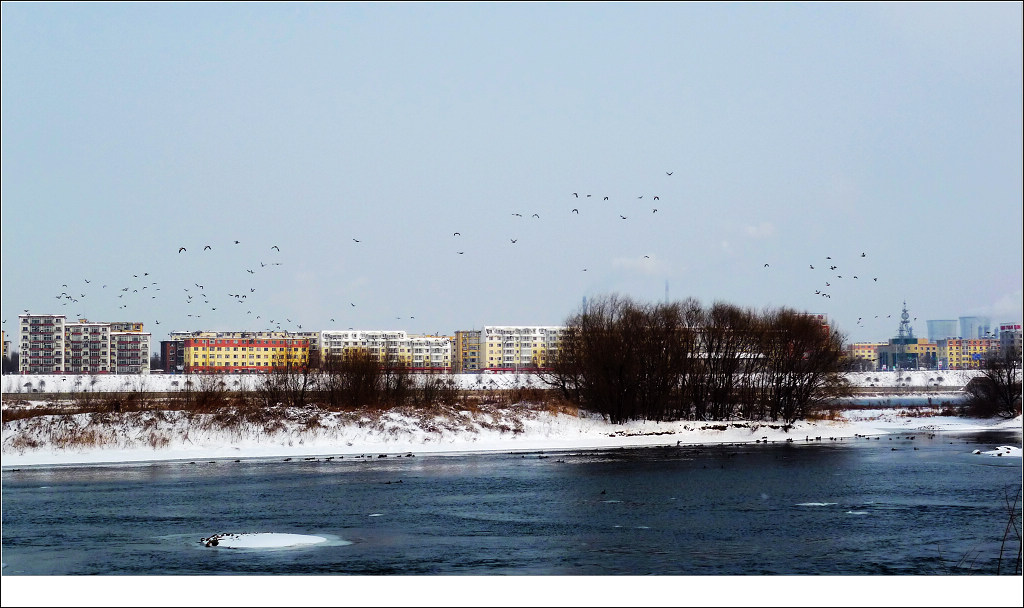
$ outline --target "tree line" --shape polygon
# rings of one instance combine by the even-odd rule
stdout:
[[[610,295],[588,303],[565,322],[566,330],[545,381],[578,407],[601,414],[614,424],[635,420],[765,420],[794,422],[835,397],[849,393],[843,375],[843,337],[812,316],[785,307],[759,312],[720,302],[706,308],[693,298],[673,303],[644,304],[619,295]]]

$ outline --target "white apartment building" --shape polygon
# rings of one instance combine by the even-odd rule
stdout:
[[[404,365],[418,371],[451,371],[451,339],[441,336],[409,335],[403,330],[323,330],[315,338],[310,336],[310,344],[324,356],[343,357],[350,352],[361,351],[380,361],[387,361]]]
[[[19,373],[27,374],[62,373],[66,371],[64,357],[66,315],[44,315],[24,314],[19,316]]]
[[[411,366],[414,370],[435,371],[441,371],[446,372],[451,371],[452,363],[452,342],[450,338],[439,336],[411,336],[409,340],[412,353]]]
[[[115,331],[110,333],[111,367],[116,374],[149,374],[150,370],[151,334],[143,332],[129,332]]]
[[[70,323],[64,315],[26,315],[19,315],[20,342],[19,371],[24,374],[64,373],[71,374],[104,374],[111,373],[134,374],[149,374],[149,365],[151,334],[142,331],[142,322],[90,322],[84,318]]]

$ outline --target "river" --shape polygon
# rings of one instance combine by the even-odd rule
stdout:
[[[935,575],[1007,572],[1018,550],[1015,538],[1000,563],[999,552],[1008,517],[1003,499],[1021,487],[1021,459],[975,455],[972,451],[1022,443],[1019,430],[963,433],[899,433],[888,436],[788,443],[657,447],[588,451],[347,457],[343,458],[226,460],[97,466],[29,467],[3,470],[3,575],[196,575],[219,574],[417,575]],[[240,549],[204,546],[199,539],[221,532],[270,532],[321,536],[326,542],[302,548]]]

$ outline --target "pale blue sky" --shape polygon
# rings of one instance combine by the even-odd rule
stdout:
[[[2,4],[2,313],[9,334],[24,310],[100,320],[142,320],[158,341],[173,329],[402,329],[419,334],[506,324],[559,325],[587,298],[614,292],[647,301],[688,297],[760,308],[786,306],[827,315],[854,342],[894,336],[905,299],[918,336],[927,336],[924,320],[988,314],[994,323],[1022,318],[1022,3],[706,4],[672,3],[460,3],[119,4]]]

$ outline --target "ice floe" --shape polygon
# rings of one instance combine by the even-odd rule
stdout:
[[[323,536],[284,533],[221,533],[200,539],[201,543],[208,547],[241,548],[280,548],[306,546],[319,544],[329,540]]]

